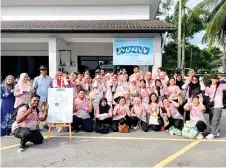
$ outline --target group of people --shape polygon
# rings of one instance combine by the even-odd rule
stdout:
[[[194,71],[189,71],[188,76],[177,74],[170,77],[164,72],[163,68],[159,68],[156,73],[147,72],[143,75],[138,66],[134,66],[134,74],[128,75],[126,69],[111,73],[104,73],[106,71],[97,69],[94,78],[91,77],[89,69],[82,73],[67,73],[57,72],[53,78],[47,75],[47,67],[41,65],[40,70],[40,76],[36,77],[32,83],[28,79],[28,74],[22,73],[17,84],[15,86],[13,76],[7,76],[1,90],[1,136],[12,134],[21,139],[21,148],[23,149],[27,141],[31,141],[35,143],[42,143],[43,137],[35,126],[45,121],[48,111],[48,88],[73,88],[74,99],[73,118],[72,128],[76,132],[82,129],[87,132],[95,131],[99,133],[108,133],[110,129],[115,132],[122,131],[123,128],[134,129],[140,128],[146,132],[150,130],[157,131],[166,131],[173,127],[182,131],[184,124],[184,120],[190,120],[196,122],[196,127],[199,132],[197,139],[205,138],[210,139],[220,136],[220,123],[223,107],[223,92],[226,88],[226,84],[221,84],[217,75],[211,75],[211,86],[205,86],[202,77],[197,77]],[[15,122],[13,124],[11,119],[12,111],[23,104],[18,110]],[[209,121],[206,121],[204,114],[207,111],[209,115]],[[210,108],[205,101],[209,100],[208,104],[213,104]],[[207,122],[210,122],[210,128],[207,128]],[[27,103],[29,107],[22,106]]]

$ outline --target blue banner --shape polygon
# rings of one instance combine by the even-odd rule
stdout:
[[[153,65],[153,39],[151,38],[117,38],[113,39],[113,65]]]

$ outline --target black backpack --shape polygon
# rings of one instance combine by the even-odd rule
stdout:
[[[24,106],[26,106],[27,109],[29,109],[29,105],[27,104],[21,103],[23,104],[18,105],[15,109],[11,117],[12,123],[14,123],[16,121],[17,113],[20,108]],[[39,113],[39,109],[37,107],[36,111],[37,109],[37,113]]]
[[[109,132],[110,126],[107,124],[102,124],[100,128],[99,127],[99,132],[102,134],[108,134]]]

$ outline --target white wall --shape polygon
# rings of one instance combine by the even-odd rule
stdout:
[[[125,6],[26,6],[6,7],[2,7],[1,12],[2,16],[2,20],[111,20],[144,19],[149,19],[150,12],[150,8],[149,5],[127,5]]]
[[[56,46],[58,46],[58,50],[60,49],[64,49],[66,50],[71,49],[72,51],[72,61],[76,63],[77,66],[77,60],[78,56],[112,56],[113,54],[113,44],[111,43],[72,43],[68,46],[64,43],[60,43]],[[4,56],[47,56],[49,55],[48,48],[48,43],[2,43],[2,48],[1,55]],[[153,38],[154,42],[153,44],[154,56],[154,62],[153,71],[156,71],[157,68],[162,66],[161,42],[161,38],[157,36]],[[62,52],[62,61],[64,61],[69,67],[70,61],[69,52]],[[144,72],[148,72],[148,66],[141,66],[141,70]],[[76,66],[73,71],[77,70]]]
[[[48,56],[48,43],[1,43],[1,55],[4,56]]]

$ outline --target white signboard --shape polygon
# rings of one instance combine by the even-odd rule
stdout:
[[[113,39],[113,65],[153,65],[154,58],[153,53],[153,39],[151,38],[117,38]]]
[[[48,91],[48,101],[49,107],[47,121],[49,123],[72,123],[73,119],[73,88],[49,88]]]

